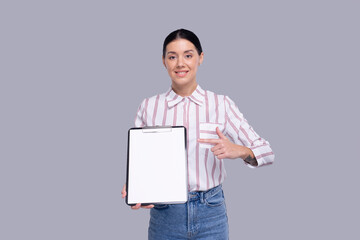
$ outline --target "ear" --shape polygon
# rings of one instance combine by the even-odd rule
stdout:
[[[167,67],[165,61],[164,55],[163,57],[162,55],[162,60],[163,64],[165,67],[166,69]]]
[[[199,66],[202,64],[204,56],[204,53],[202,52],[199,57]]]

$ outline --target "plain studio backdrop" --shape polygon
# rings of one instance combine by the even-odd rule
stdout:
[[[236,102],[244,116],[259,134],[270,142],[276,156],[274,165],[251,170],[239,160],[226,160],[227,177],[224,188],[232,239],[360,239],[359,228],[359,114],[360,49],[359,14],[360,5],[358,1],[307,0],[301,1],[206,1],[1,1],[0,6],[0,122],[0,195],[0,240],[34,239],[39,240],[86,240],[146,239],[149,216],[148,210],[132,211],[120,197],[126,174],[127,130],[133,126],[137,108],[143,99],[168,90],[171,83],[161,60],[163,40],[170,32],[179,28],[186,28],[195,32],[201,40],[205,54],[203,65],[199,68],[197,80],[204,89],[227,95]]]

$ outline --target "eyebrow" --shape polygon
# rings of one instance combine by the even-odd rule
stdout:
[[[173,51],[170,51],[165,54],[177,54],[177,53]],[[195,51],[193,50],[188,50],[184,51],[184,53],[193,52]]]

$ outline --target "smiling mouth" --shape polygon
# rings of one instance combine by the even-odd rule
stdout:
[[[189,71],[175,71],[176,75],[179,77],[185,77]]]

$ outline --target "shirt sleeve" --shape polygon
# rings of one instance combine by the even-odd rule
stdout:
[[[145,115],[146,106],[148,101],[147,99],[144,99],[140,105],[137,111],[134,123],[135,123],[135,127],[144,127],[146,124],[145,117],[146,113]]]
[[[229,137],[233,142],[239,145],[245,146],[251,149],[254,154],[256,159],[258,163],[258,167],[263,165],[272,164],[274,160],[274,154],[270,146],[269,142],[259,136],[248,123],[233,101],[229,97],[225,96],[225,115],[226,120],[225,129],[225,135]],[[245,162],[250,168],[255,168],[255,167]]]

